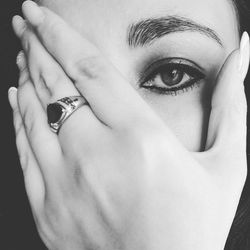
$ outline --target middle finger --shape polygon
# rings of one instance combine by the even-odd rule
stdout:
[[[38,95],[44,108],[46,108],[48,103],[52,100],[57,100],[61,98],[70,94],[73,95],[79,95],[79,93],[73,85],[71,81],[67,76],[62,69],[45,50],[30,27],[26,24],[24,20],[20,18],[16,18],[14,26],[16,33],[21,40],[26,57],[30,76],[35,86]],[[60,85],[58,84],[55,83],[60,83]]]
[[[41,102],[44,109],[46,109],[48,104],[56,101],[59,99],[69,96],[80,96],[80,94],[61,67],[45,49],[31,29],[26,25],[22,19],[16,20],[16,24],[14,25],[16,33],[22,42],[24,51],[27,59],[27,63],[32,81],[35,87],[37,95]],[[98,134],[97,131],[104,127],[96,117],[88,105],[84,105],[62,125],[59,135],[59,139],[64,153],[67,155],[75,156],[76,152],[75,147],[79,147],[79,145],[88,147],[89,149],[91,141],[95,140],[95,134]],[[83,140],[79,139],[84,136]]]

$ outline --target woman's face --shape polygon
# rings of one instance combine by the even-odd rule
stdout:
[[[98,47],[102,53],[106,56],[128,81],[153,108],[173,131],[176,135],[189,150],[198,151],[202,150],[206,137],[212,88],[219,71],[229,53],[238,47],[239,41],[236,16],[232,3],[226,0],[121,0],[43,0],[43,4],[56,12]]]

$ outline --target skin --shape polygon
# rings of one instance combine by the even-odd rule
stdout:
[[[188,32],[172,34],[150,47],[131,51],[122,48],[125,44],[111,35],[106,37],[120,46],[114,46],[120,53],[108,49],[111,45],[103,41],[105,49],[98,45],[94,34],[78,32],[69,25],[70,21],[65,15],[66,22],[53,12],[46,8],[40,8],[28,0],[23,6],[23,13],[27,21],[17,16],[13,20],[13,28],[23,44],[24,53],[20,54],[17,61],[20,71],[19,88],[9,90],[9,100],[13,110],[18,150],[23,171],[26,188],[39,233],[49,249],[152,249],[190,250],[207,249],[223,249],[239,200],[246,176],[246,102],[243,85],[249,64],[249,37],[245,32],[242,38],[239,50],[229,46],[223,49],[205,36]],[[139,63],[140,56],[152,52],[165,46],[174,56],[192,52],[179,51],[185,46],[190,47],[194,37],[213,51],[214,57],[207,61],[205,67],[209,64],[210,79],[215,79],[219,70],[217,79],[177,96],[161,96],[139,90],[132,84],[137,75],[127,65],[134,65],[137,69],[144,66]],[[65,96],[81,94],[88,102],[70,117],[63,125],[58,135],[50,131],[47,122],[46,108],[47,104]],[[184,107],[183,117],[189,120],[193,127],[198,124],[196,137],[192,135],[182,117]],[[138,64],[122,58],[123,52],[127,55],[137,53]],[[208,58],[208,53],[200,54],[201,45],[194,50],[196,57]],[[211,101],[211,112],[208,126],[204,125],[206,118],[208,105]],[[228,2],[224,2],[224,7],[233,18],[233,11]],[[208,134],[204,144],[204,152],[192,152],[202,150],[202,134]],[[219,27],[213,27],[221,37],[223,45],[227,39],[219,31]],[[235,46],[238,42],[236,25],[235,21]],[[168,105],[163,117],[161,109],[164,105]],[[210,85],[215,86],[210,100]],[[90,5],[86,14],[92,14]],[[180,41],[185,41],[185,45],[179,46]],[[155,9],[147,5],[147,9]],[[112,16],[105,14],[103,18]],[[132,81],[125,76],[131,76]],[[201,132],[203,127],[209,127]]]
[[[77,30],[81,34],[95,44],[100,50],[113,64],[121,73],[138,91],[160,116],[188,149],[194,151],[200,151],[204,149],[208,120],[210,109],[211,92],[217,75],[226,58],[234,49],[238,48],[239,44],[238,27],[235,12],[232,4],[228,1],[224,0],[220,1],[194,0],[189,1],[183,0],[173,1],[152,0],[142,1],[84,1],[80,0],[68,1],[57,0],[53,1],[45,1],[41,4],[53,10],[61,16]],[[206,78],[200,82],[201,84],[197,87],[184,93],[180,92],[178,96],[170,96],[155,94],[138,86],[138,76],[140,71],[151,63],[150,59],[168,58],[169,57],[179,57],[193,61],[205,69]],[[163,37],[145,48],[139,48],[133,49],[129,48],[126,42],[126,36],[127,28],[130,24],[142,19],[167,15],[177,15],[175,14],[189,18],[214,30],[222,40],[223,47],[218,46],[215,42],[205,36],[195,32],[187,32],[171,34]]]

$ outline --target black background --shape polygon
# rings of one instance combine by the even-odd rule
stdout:
[[[18,79],[18,72],[15,64],[17,52],[21,50],[20,44],[13,33],[11,26],[11,19],[16,14],[21,14],[20,10],[22,2],[21,0],[0,1],[0,70],[1,74],[0,93],[0,105],[1,115],[0,122],[1,126],[0,131],[1,132],[0,137],[0,195],[0,250],[42,250],[46,249],[40,239],[35,228],[25,191],[23,181],[22,172],[19,163],[16,150],[14,133],[12,123],[12,113],[8,103],[7,94],[9,86],[16,86]]]
[[[20,44],[13,33],[11,26],[11,20],[13,15],[20,14],[21,0],[11,0],[7,1],[1,1],[0,6],[0,70],[1,74],[0,93],[0,122],[1,126],[0,131],[0,163],[1,161],[0,170],[0,250],[38,250],[46,249],[40,239],[35,228],[25,191],[22,174],[17,155],[15,144],[15,140],[12,122],[12,113],[8,103],[7,94],[9,86],[17,86],[18,76],[18,72],[15,64],[17,52],[21,50]],[[245,29],[249,30],[249,21],[245,20],[243,25]],[[246,91],[248,96],[250,80],[246,80]],[[246,185],[244,198],[249,196],[248,185]],[[243,250],[239,248],[238,250]]]

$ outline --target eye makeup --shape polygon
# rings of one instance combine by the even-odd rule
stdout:
[[[161,95],[177,95],[184,92],[191,90],[200,83],[202,79],[206,78],[204,71],[201,67],[194,62],[190,60],[178,57],[171,57],[169,58],[164,58],[156,61],[147,66],[140,75],[139,82],[140,87]]]

